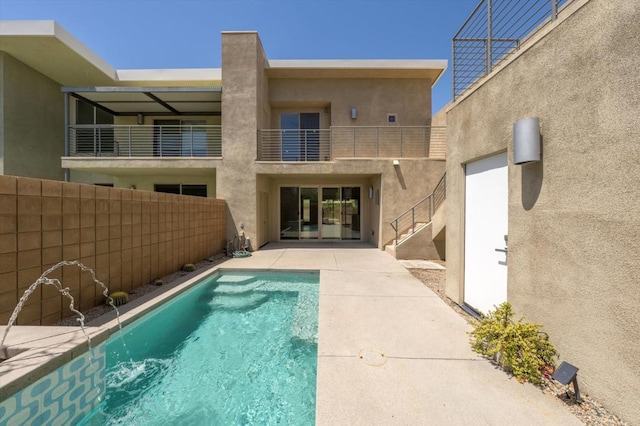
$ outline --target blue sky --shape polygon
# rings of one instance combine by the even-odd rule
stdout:
[[[117,69],[220,67],[220,32],[227,30],[258,30],[269,59],[447,59],[450,67],[433,89],[433,108],[434,114],[451,99],[451,39],[479,0],[201,0],[0,0],[0,19],[54,19],[83,43]]]

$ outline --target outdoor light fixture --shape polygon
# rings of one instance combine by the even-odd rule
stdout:
[[[144,123],[144,114],[140,113],[138,113],[137,116],[137,124],[139,125],[143,125]]]
[[[537,116],[516,121],[513,126],[513,162],[517,165],[540,161],[541,155],[541,137],[539,119]]]
[[[577,376],[578,368],[568,363],[563,361],[559,367],[556,370],[552,376],[553,379],[564,385],[568,385],[569,383],[573,383],[574,390],[576,402],[580,403],[581,401],[579,389],[577,380]]]
[[[393,165],[394,167],[398,167],[399,165],[399,161],[397,160],[393,160]]]
[[[369,200],[370,199],[374,198],[373,197],[374,190],[373,187],[370,187],[368,193]]]
[[[351,119],[356,119],[357,117],[357,109],[356,107],[352,107],[351,109],[350,116],[351,114]]]

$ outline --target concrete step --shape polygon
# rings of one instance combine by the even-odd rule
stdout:
[[[221,294],[217,295],[211,300],[210,305],[217,310],[249,310],[254,309],[266,302],[269,296],[264,293],[251,293],[246,295],[240,294],[225,295]]]

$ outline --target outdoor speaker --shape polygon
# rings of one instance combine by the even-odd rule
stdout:
[[[513,161],[516,165],[540,161],[541,153],[541,138],[539,120],[538,116],[519,120],[513,124]]]

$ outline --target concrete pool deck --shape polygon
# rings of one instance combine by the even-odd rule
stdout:
[[[578,425],[582,423],[562,406],[561,402],[531,385],[522,385],[471,351],[467,333],[472,328],[436,295],[413,276],[393,257],[369,245],[360,243],[271,243],[250,257],[229,260],[220,266],[225,269],[320,269],[320,293],[316,425],[414,425],[441,424]]]

